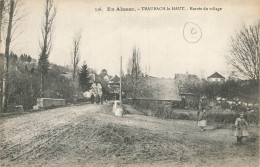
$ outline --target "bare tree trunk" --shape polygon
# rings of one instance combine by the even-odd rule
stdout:
[[[6,43],[4,59],[3,61],[4,63],[4,67],[3,84],[3,91],[2,106],[3,112],[5,112],[7,111],[8,97],[8,74],[9,58],[9,54],[11,39],[12,26],[14,10],[14,0],[10,0],[10,4],[9,17],[7,33]]]
[[[43,74],[41,72],[40,77],[40,82],[41,80],[40,85],[40,96],[42,99],[43,95]]]
[[[4,8],[4,0],[0,0],[0,48],[1,46],[0,50],[0,54],[2,50],[2,27],[3,23],[2,25],[3,20]]]
[[[2,25],[3,20],[4,8],[4,0],[0,0],[0,61],[4,61],[2,59],[2,57],[4,57],[3,51],[2,48],[3,50],[2,35],[2,27],[3,23]],[[2,111],[2,101],[3,95],[1,90],[0,94],[1,92],[0,97],[0,111]],[[2,91],[2,81],[3,83],[2,76],[2,71],[1,71],[0,80],[1,80],[0,88]],[[0,66],[1,65],[3,64],[0,64]],[[1,70],[3,69],[0,69]],[[1,66],[0,67],[1,68]]]

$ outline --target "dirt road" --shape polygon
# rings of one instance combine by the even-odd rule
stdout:
[[[255,137],[247,141],[242,145],[236,145],[231,128],[219,129],[215,129],[210,126],[205,132],[200,132],[196,125],[196,121],[170,120],[164,120],[146,116],[133,114],[128,114],[121,118],[113,116],[111,110],[111,104],[102,105],[95,105],[90,104],[82,106],[73,106],[32,113],[14,117],[9,117],[1,118],[0,137],[0,166],[258,166],[259,151],[257,127],[251,129]]]

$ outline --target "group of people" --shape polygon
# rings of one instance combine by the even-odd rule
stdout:
[[[99,96],[99,95],[94,96],[94,94],[91,94],[91,95],[90,99],[92,104],[94,104],[95,101],[97,105],[98,104],[103,104],[103,100],[104,100],[103,96]]]
[[[244,117],[244,113],[240,113],[239,115],[241,115],[236,119],[235,124],[235,130],[234,135],[237,139],[237,143],[242,143],[243,136],[244,137],[250,136],[249,135],[249,134],[247,130],[249,126],[247,121],[246,121]],[[204,130],[207,125],[206,114],[206,109],[202,109],[202,110],[198,112],[198,126],[200,127],[201,131],[205,131]]]

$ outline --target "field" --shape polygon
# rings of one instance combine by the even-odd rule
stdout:
[[[128,114],[125,114],[123,118],[112,116],[111,103],[103,105],[90,104],[78,106],[73,106],[42,111],[20,115],[1,117],[0,136],[0,166],[218,166],[227,167],[234,166],[258,166],[259,162],[259,141],[258,126],[250,126],[250,137],[241,145],[237,145],[231,125],[225,125],[220,128],[210,124],[205,131],[201,132],[197,126],[196,121],[186,120],[166,120],[142,115],[137,111],[128,106]]]

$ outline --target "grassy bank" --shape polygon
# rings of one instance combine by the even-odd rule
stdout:
[[[146,101],[143,101],[135,103],[131,103],[129,104],[126,100],[125,103],[133,107],[132,108],[139,112],[140,114],[157,117],[157,118],[168,119],[192,120],[197,120],[198,118],[197,113],[198,115],[198,110],[188,109],[175,108],[174,106],[162,102],[158,103]],[[234,123],[237,117],[239,117],[239,111],[232,110],[228,109],[215,108],[211,109],[207,109],[205,117],[208,121],[219,123],[235,124]],[[245,119],[249,122],[247,123],[257,125],[259,122],[259,111],[255,110],[253,111],[249,111],[245,112]]]

